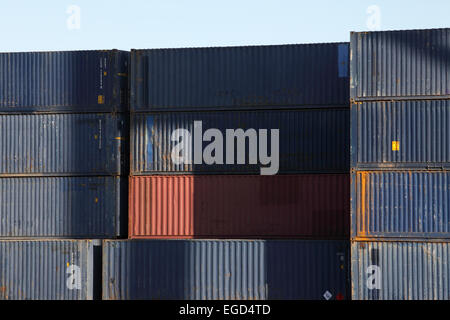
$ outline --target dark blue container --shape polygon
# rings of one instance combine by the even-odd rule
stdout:
[[[411,30],[371,32],[351,32],[351,80],[350,84],[351,98],[356,101],[403,99],[401,100],[413,99],[450,98],[450,29]]]
[[[245,142],[246,159],[244,164],[237,164],[237,150],[234,154],[234,164],[226,164],[226,157],[228,150],[226,146],[226,129],[232,129],[255,130],[257,141],[251,144],[259,149],[259,143],[264,139],[268,141],[269,155],[272,151],[270,142],[272,135],[271,129],[279,129],[279,173],[319,172],[324,173],[348,173],[349,167],[349,110],[342,108],[338,109],[323,108],[319,109],[283,110],[235,111],[158,113],[138,114],[132,115],[131,134],[131,174],[178,173],[233,173],[237,174],[260,173],[260,169],[267,166],[261,164],[259,155],[256,164],[251,164],[248,158],[249,148],[249,138]],[[192,143],[191,150],[194,151],[194,121],[202,121],[202,133],[211,128],[218,129],[223,137],[223,164],[207,164],[202,159],[202,164],[177,164],[173,161],[172,152],[180,140],[171,141],[172,133],[177,129],[188,129],[192,137]],[[259,129],[267,129],[267,137],[260,138]],[[212,142],[203,141],[201,151]]]
[[[43,112],[118,112],[127,110],[128,98],[128,65],[129,53],[115,50],[103,51],[26,52],[22,53],[0,53],[0,113]]]
[[[131,50],[131,96],[130,107],[133,112],[187,110],[250,109],[308,106],[348,106],[349,94],[349,43],[230,47],[136,50]]]
[[[348,241],[306,241],[220,240],[137,240],[119,241],[105,240],[103,244],[103,299],[112,300],[145,299],[213,300],[312,299],[316,300],[343,299],[348,298]]]

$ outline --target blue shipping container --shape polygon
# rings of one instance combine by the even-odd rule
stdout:
[[[225,111],[207,112],[191,112],[136,114],[132,114],[131,135],[131,174],[148,174],[174,172],[179,173],[260,173],[260,168],[271,166],[261,164],[259,152],[259,143],[264,140],[268,142],[268,155],[274,155],[271,142],[273,134],[270,129],[279,129],[279,173],[317,172],[328,173],[348,173],[349,169],[349,109],[304,109],[302,110],[270,110],[229,112]],[[222,163],[206,164],[203,157],[202,164],[195,164],[193,153],[196,146],[194,134],[194,121],[201,121],[202,133],[211,128],[218,129],[223,136]],[[231,149],[226,147],[226,129],[255,130],[255,139],[251,145],[258,150],[258,158],[255,164],[250,164],[249,157],[250,139],[241,140],[245,145],[245,164],[238,164],[238,152],[234,152],[233,164],[227,164],[226,157]],[[172,153],[176,145],[185,138],[172,140],[172,135],[176,129],[187,129],[191,135],[192,143],[190,147],[192,164],[181,163],[177,165],[173,160]],[[200,155],[212,141],[201,141]],[[267,129],[267,136],[260,136],[260,129]],[[234,149],[238,143],[236,138]]]
[[[0,53],[0,113],[43,112],[119,112],[128,110],[128,67],[129,53],[115,50],[96,51],[35,52],[13,53]]]
[[[445,238],[450,239],[450,172],[401,171],[397,172],[365,171],[352,173],[351,201],[352,221],[352,238],[366,239],[371,238],[390,238],[394,237],[407,238]]]
[[[352,168],[362,169],[367,168],[373,169],[388,168],[405,168],[416,169],[420,168],[437,169],[450,168],[450,100],[424,100],[420,101],[372,102],[354,103],[351,107],[351,152]]]
[[[24,241],[0,241],[0,300],[92,300],[95,293],[94,288],[94,261],[98,260],[95,255],[95,244],[91,241],[57,240],[46,241],[32,240]]]
[[[328,43],[317,44],[229,47],[137,50],[131,50],[130,92],[131,96],[130,106],[132,111],[139,112],[181,110],[249,109],[282,107],[348,105],[349,95],[349,43]]]
[[[350,86],[350,93],[352,100],[358,101],[371,100],[412,99],[450,98],[450,29],[430,29],[427,30],[385,31],[377,32],[351,32],[351,39],[350,70],[351,75]]]
[[[347,275],[348,241],[306,241],[196,240],[136,240],[120,241],[104,240],[103,245],[103,300],[140,299],[235,300],[286,299],[347,299],[348,282]]]
[[[17,178],[0,178],[0,237],[5,238],[39,237],[48,238],[115,238],[126,235],[126,207],[127,191],[126,178],[112,177],[21,177]]]
[[[446,242],[392,242],[353,242],[351,250],[352,300],[450,300],[450,243]]]
[[[0,115],[0,176],[27,175],[119,175],[122,171],[122,162],[125,161],[124,157],[127,132],[127,124],[123,115],[117,114],[101,114],[88,113],[84,114],[38,114],[16,115]]]

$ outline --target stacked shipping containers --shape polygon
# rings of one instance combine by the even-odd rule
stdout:
[[[98,260],[99,242],[90,240],[65,240],[70,239],[90,239],[117,238],[126,234],[120,213],[126,202],[127,173],[123,171],[126,148],[125,141],[127,133],[127,92],[128,52],[108,51],[46,52],[26,53],[0,53],[0,151],[0,299],[93,299],[98,293],[93,278],[97,272],[93,262]]]
[[[351,193],[352,201],[352,298],[357,299],[450,299],[450,181],[449,177],[450,151],[450,29],[351,33],[351,149],[352,179]]]
[[[131,124],[131,168],[129,202],[129,241],[104,241],[103,282],[103,298],[110,299],[347,299],[347,268],[349,220],[349,160],[347,151],[349,143],[349,117],[348,102],[349,86],[348,61],[349,45],[343,44],[285,45],[277,46],[143,50],[132,50],[131,55],[130,90]],[[239,156],[238,139],[226,142],[229,131],[241,129],[244,155]],[[275,175],[261,175],[262,171],[273,165]],[[279,130],[278,153],[275,144],[273,129]],[[261,154],[272,159],[263,163]],[[262,140],[269,141],[267,149],[261,144]],[[258,154],[252,161],[251,151]]]

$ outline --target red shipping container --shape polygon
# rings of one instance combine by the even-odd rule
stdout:
[[[303,174],[301,175],[281,175],[269,176],[247,175],[202,175],[138,176],[130,177],[129,226],[129,238],[249,238],[314,238],[345,239],[349,237],[350,203],[349,174]]]

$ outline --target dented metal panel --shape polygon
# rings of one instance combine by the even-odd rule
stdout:
[[[15,178],[0,178],[0,237],[7,238],[39,237],[48,238],[115,238],[126,234],[126,218],[123,214],[126,210],[126,178],[112,177],[17,177]]]
[[[101,114],[88,113],[84,114],[40,114],[0,115],[0,176],[15,175],[117,175],[121,173],[127,133],[127,126],[124,116],[117,114]]]
[[[273,176],[245,175],[198,175],[142,176],[130,177],[129,208],[129,238],[259,238],[332,238],[349,239],[349,174],[312,174],[310,175],[281,175]]]
[[[0,113],[41,112],[118,112],[127,110],[128,101],[128,65],[129,53],[115,50],[104,51],[78,51],[42,52],[0,53]]]
[[[398,241],[380,242],[353,242],[351,248],[352,300],[450,300],[450,242],[410,242]]]
[[[352,174],[352,237],[361,239],[372,238],[391,238],[395,237],[402,238],[450,238],[450,172],[400,171],[379,172],[375,171],[361,171]]]
[[[108,300],[150,299],[215,300],[309,299],[321,300],[330,299],[348,299],[348,282],[347,275],[348,241],[303,241],[199,240],[145,240],[119,241],[105,240],[103,244],[103,299]]]
[[[373,100],[445,98],[450,98],[450,29],[411,30],[368,32],[351,32],[351,48],[350,61],[351,77],[350,84],[351,98],[356,101]]]
[[[267,155],[273,158],[275,153],[272,145],[273,129],[279,130],[279,137],[278,141],[279,149],[279,164],[277,173],[291,173],[308,172],[349,173],[349,110],[342,108],[331,109],[236,111],[232,112],[223,111],[209,112],[184,112],[133,114],[131,128],[131,174],[148,174],[173,172],[178,173],[233,173],[238,174],[255,173],[260,174],[261,168],[271,166],[261,164],[261,156],[258,152],[257,164],[250,164],[249,157],[250,143],[248,138],[245,142],[245,164],[238,164],[237,158],[238,153],[234,152],[233,164],[227,164],[226,156],[231,148],[227,148],[227,130],[236,130],[241,129],[246,132],[254,131],[254,140],[251,144],[259,149],[260,142],[267,142]],[[176,129],[184,129],[189,131],[192,140],[191,145],[187,144],[193,151],[195,144],[201,147],[201,153],[212,141],[203,141],[203,134],[209,129],[218,129],[222,135],[223,149],[222,163],[206,164],[204,160],[196,164],[193,158],[191,164],[182,163],[178,164],[174,163],[172,156],[175,146],[185,139],[171,139]],[[199,144],[194,132],[194,121],[201,124],[201,134]],[[267,130],[267,135],[260,135],[263,129]],[[274,165],[274,158],[270,163]],[[234,146],[238,143],[236,138]]]
[[[364,102],[351,105],[351,151],[352,167],[361,169],[368,168],[372,169],[387,168],[404,168],[415,169],[422,168],[435,169],[450,168],[450,100],[424,100],[420,101],[406,101]]]
[[[130,107],[133,112],[182,110],[253,109],[280,107],[314,106],[324,106],[337,105],[348,106],[349,92],[349,43],[327,43],[323,44],[307,44],[258,46],[167,49],[131,50],[131,65],[130,84],[131,96]]]
[[[94,253],[92,241],[58,240],[22,240],[18,241],[0,241],[0,300],[93,300],[93,273]]]

